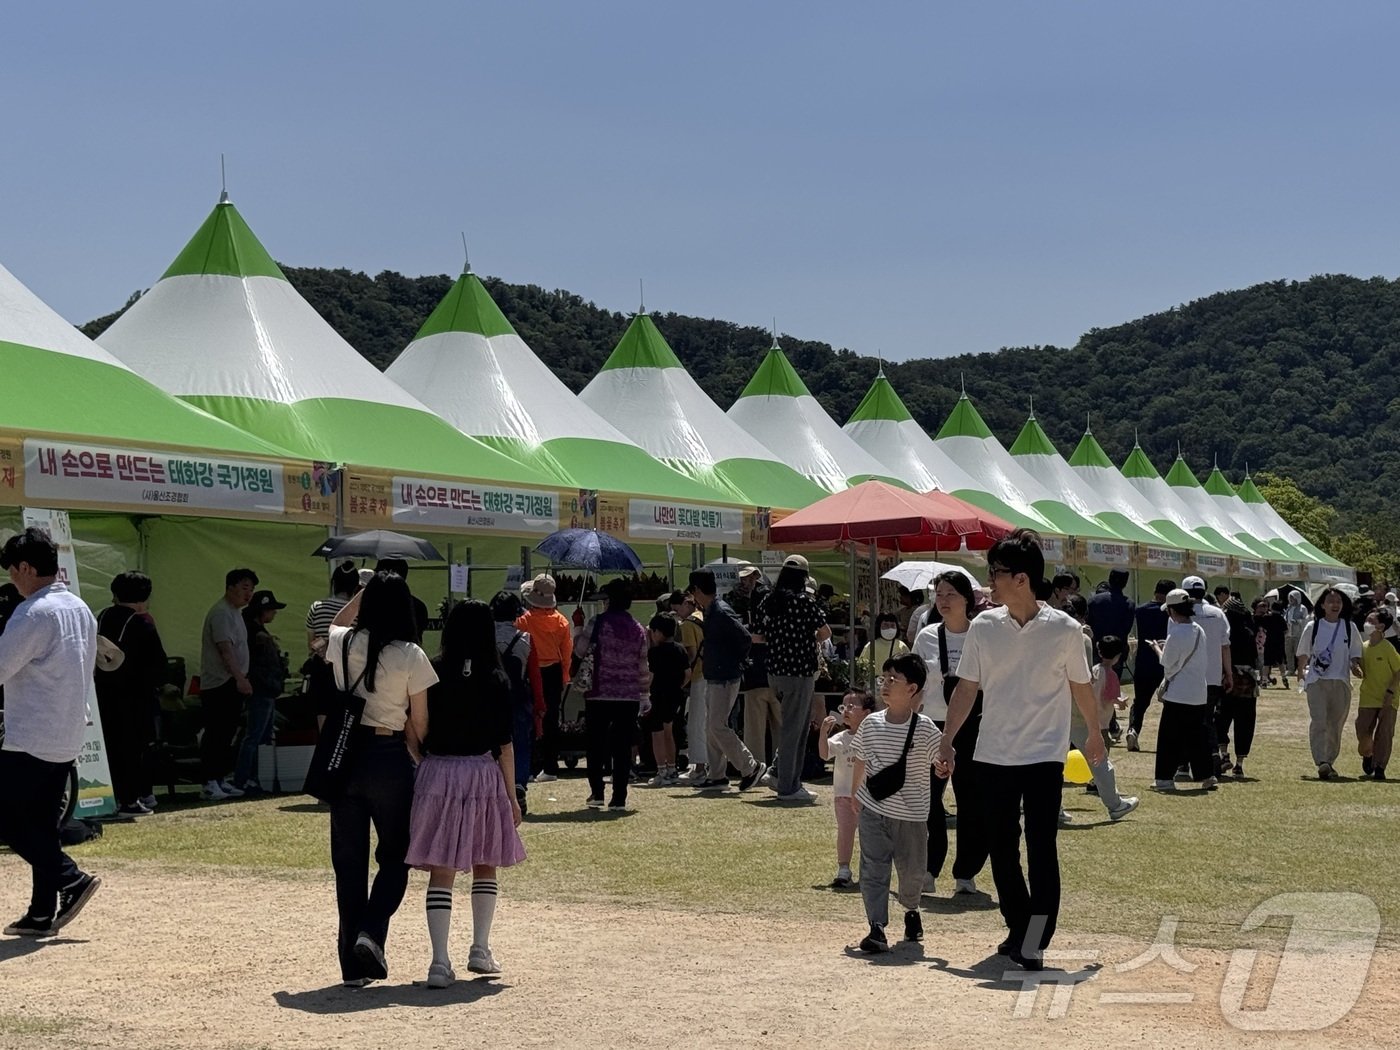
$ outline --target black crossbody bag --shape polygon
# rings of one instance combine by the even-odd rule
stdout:
[[[917,711],[912,711],[910,717],[910,725],[900,757],[896,762],[882,769],[866,779],[865,785],[872,798],[878,801],[890,797],[903,787],[906,779],[907,762],[919,716]]]

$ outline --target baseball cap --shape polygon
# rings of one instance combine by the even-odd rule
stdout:
[[[787,556],[783,564],[785,568],[798,568],[807,571],[809,567],[808,559],[804,556],[796,554]]]
[[[261,590],[254,593],[248,607],[255,612],[260,612],[272,609],[278,610],[287,608],[286,604],[277,601],[274,593],[270,590]]]
[[[749,564],[739,569],[737,574],[739,578],[748,578],[752,576],[758,575],[762,572],[757,566]]]
[[[1171,606],[1192,603],[1193,601],[1192,597],[1185,589],[1177,588],[1170,591],[1167,596],[1161,607],[1164,612]]]
[[[1200,590],[1204,591],[1206,587],[1206,582],[1202,577],[1193,575],[1187,577],[1183,580],[1182,587],[1185,591]]]

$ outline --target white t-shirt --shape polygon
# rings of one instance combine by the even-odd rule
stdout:
[[[1005,606],[985,611],[971,622],[956,673],[959,678],[977,683],[983,694],[983,713],[975,755],[977,761],[997,765],[1023,765],[1064,761],[1069,740],[1072,699],[1069,683],[1088,684],[1090,677],[1080,625],[1071,617],[1040,602],[1038,613],[1022,627],[1013,620]]]
[[[927,626],[932,604],[927,602],[915,608],[910,618],[905,640],[912,647],[914,641],[920,631]]]
[[[869,779],[874,774],[898,761],[909,733],[910,724],[907,720],[898,724],[888,722],[886,709],[865,716],[853,740],[852,749],[855,757],[865,761],[867,777],[855,794],[861,805],[889,818],[926,823],[931,801],[931,769],[942,735],[930,719],[916,713],[912,716],[918,719],[906,761],[904,785],[897,792],[882,800],[875,800],[868,790]]]
[[[839,797],[848,797],[854,794],[854,773],[856,758],[853,746],[854,735],[848,730],[843,730],[828,738],[827,746],[833,760],[833,782],[834,794]]]
[[[925,661],[927,676],[920,711],[935,722],[946,721],[948,709],[943,690],[943,674],[940,660],[938,639],[940,633],[945,633],[945,624],[930,624],[919,632],[914,641],[913,652]],[[949,675],[956,675],[967,632],[959,634],[947,630],[946,639],[948,657]]]
[[[1161,660],[1166,686],[1163,695],[1165,700],[1201,707],[1206,703],[1209,667],[1213,664],[1219,669],[1218,654],[1211,649],[1207,633],[1201,624],[1193,622],[1180,623],[1169,619]]]
[[[1229,623],[1225,614],[1220,608],[1203,601],[1196,601],[1194,605],[1195,622],[1205,631],[1205,640],[1202,646],[1208,650],[1206,673],[1207,686],[1219,686],[1223,684],[1223,667],[1221,650],[1229,645]]]
[[[1304,667],[1314,672],[1319,679],[1349,681],[1351,661],[1361,659],[1362,653],[1361,631],[1353,624],[1340,617],[1334,625],[1325,620],[1311,621],[1305,625],[1297,646],[1297,656],[1309,658]],[[1314,651],[1314,644],[1318,657],[1328,661],[1328,665],[1324,671],[1311,657]],[[1315,644],[1313,636],[1315,622],[1317,627]],[[1349,630],[1351,643],[1346,640]]]
[[[203,626],[201,644],[201,689],[218,688],[234,679],[226,666],[218,647],[221,642],[228,643],[232,648],[233,664],[245,676],[249,668],[250,654],[247,630],[242,611],[221,597],[207,613]]]
[[[410,695],[425,691],[439,680],[424,650],[412,642],[397,641],[385,646],[380,652],[375,673],[374,691],[369,692],[362,681],[354,692],[367,700],[360,724],[398,731],[403,730],[408,717]],[[349,684],[342,680],[341,655],[352,628],[332,626],[329,630],[326,659],[332,666],[337,687],[343,690]],[[347,660],[351,683],[359,678],[366,665],[369,641],[367,632],[354,633]]]

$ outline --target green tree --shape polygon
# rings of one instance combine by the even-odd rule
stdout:
[[[1335,542],[1330,553],[1339,560],[1361,572],[1370,574],[1375,581],[1393,580],[1394,559],[1385,554],[1372,536],[1363,532],[1352,532],[1339,537]]]

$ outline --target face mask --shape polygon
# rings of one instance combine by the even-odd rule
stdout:
[[[881,637],[887,640],[895,638],[898,629],[894,627],[885,627],[881,629]]]

